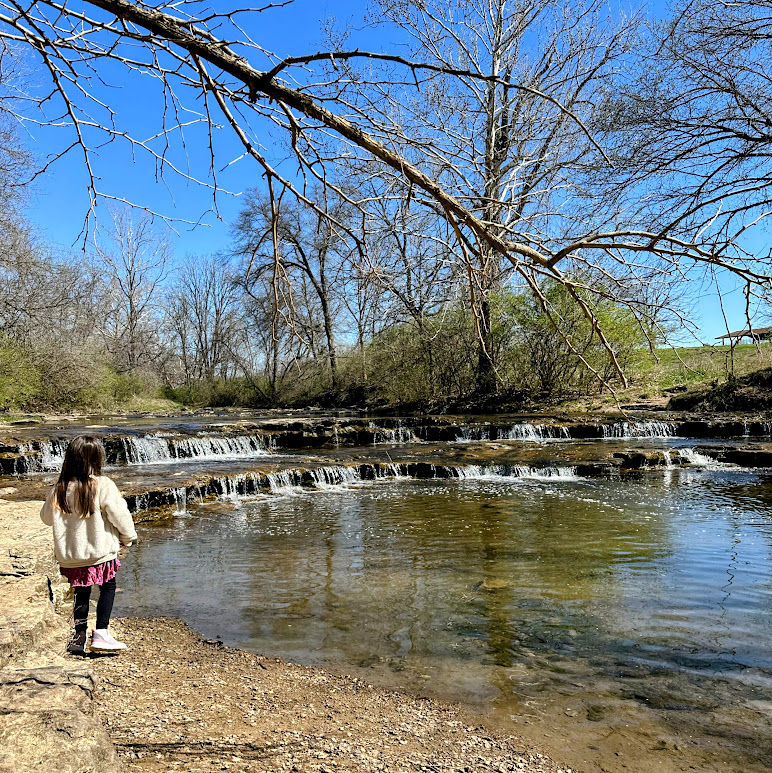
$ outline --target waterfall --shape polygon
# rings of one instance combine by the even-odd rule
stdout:
[[[676,434],[676,425],[670,422],[654,421],[647,421],[645,422],[617,422],[613,424],[605,424],[601,425],[601,437],[606,438],[644,438],[671,437]]]
[[[18,448],[19,456],[15,465],[16,473],[20,474],[37,472],[58,471],[61,467],[68,442],[65,440],[53,439],[49,441],[36,441],[20,444]]]
[[[214,436],[170,438],[159,435],[148,435],[140,437],[124,437],[121,441],[128,465],[162,463],[172,460],[192,459],[201,460],[235,459],[263,457],[270,454],[257,436],[253,435],[229,436]]]
[[[127,463],[134,465],[165,461],[171,458],[167,441],[161,437],[147,436],[142,437],[130,437],[122,438],[121,441],[125,454]]]
[[[174,488],[175,510],[175,514],[181,514],[186,512],[187,508],[187,492],[184,487]]]
[[[578,479],[575,467],[536,467],[521,465],[492,465],[486,466],[468,465],[453,469],[457,477],[467,479],[493,480],[500,479],[528,479],[545,480],[550,479],[573,480]]]
[[[298,471],[288,470],[266,474],[266,479],[268,487],[271,493],[276,494],[283,494],[292,493],[298,490],[302,484],[302,474]]]
[[[467,441],[523,440],[530,441],[539,441],[551,439],[569,439],[571,435],[569,429],[564,426],[540,424],[536,425],[529,423],[520,423],[508,426],[466,426],[460,427],[460,440]]]
[[[176,488],[142,493],[131,497],[132,509],[136,511],[156,507],[174,507],[175,512],[185,512],[188,503],[197,499],[203,502],[207,496],[235,500],[260,494],[283,495],[294,495],[304,491],[341,489],[356,483],[379,480],[395,480],[408,478],[427,479],[455,479],[504,480],[526,479],[545,480],[577,480],[576,469],[572,467],[539,467],[501,465],[481,466],[476,465],[454,466],[391,463],[387,464],[364,464],[356,466],[335,465],[306,469],[281,470],[265,474],[253,472],[223,476],[200,482],[186,488]]]
[[[341,466],[316,468],[308,471],[316,487],[321,489],[344,486],[362,481],[358,468]]]
[[[499,430],[499,439],[504,440],[516,440],[520,439],[527,440],[536,441],[548,439],[566,439],[570,438],[570,433],[567,427],[550,425],[535,425],[527,423],[514,425],[507,430],[503,429]]]
[[[684,462],[688,464],[700,467],[708,467],[715,468],[723,466],[723,464],[711,458],[698,452],[691,448],[681,448],[678,452],[680,459]]]
[[[373,445],[384,444],[398,444],[415,443],[420,442],[420,438],[417,437],[410,428],[404,426],[401,420],[397,420],[397,427],[381,427],[372,422],[369,423],[368,427],[373,433]]]

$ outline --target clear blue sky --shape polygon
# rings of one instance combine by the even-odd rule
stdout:
[[[194,228],[178,223],[172,242],[176,256],[181,257],[188,253],[207,253],[227,248],[229,225],[236,217],[240,208],[240,197],[223,195],[219,200],[219,217],[213,213],[211,193],[197,184],[169,176],[167,183],[155,179],[153,165],[140,153],[133,159],[127,148],[114,144],[101,150],[97,159],[101,188],[158,211],[191,220],[201,219],[201,225]],[[78,239],[88,207],[87,180],[82,157],[73,152],[53,166],[38,185],[29,216],[45,240],[64,252],[79,249]],[[364,5],[356,0],[295,0],[288,8],[273,9],[260,14],[259,42],[279,54],[318,51],[323,23],[333,16],[339,25],[361,26]],[[141,80],[130,82],[121,81],[121,88],[112,91],[112,105],[138,136],[149,136],[156,130],[160,101],[155,91],[146,91]],[[702,341],[711,342],[726,329],[715,289],[706,287],[698,293],[699,301],[692,318],[699,325]],[[250,159],[243,159],[220,174],[220,183],[225,189],[238,193],[259,184],[259,169]],[[61,149],[66,141],[60,128],[30,128],[29,146],[41,158]],[[725,309],[732,329],[744,327],[744,297],[731,280],[726,277],[722,282]],[[242,151],[228,129],[219,132],[218,167],[224,167]],[[367,32],[355,35],[356,45],[373,50],[393,50],[394,41],[384,41]],[[189,131],[191,160],[205,150],[205,136],[194,128]],[[665,4],[659,1],[650,4],[650,14],[659,16]],[[102,204],[99,208],[100,217],[108,215]]]

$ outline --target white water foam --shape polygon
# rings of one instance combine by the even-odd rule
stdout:
[[[18,446],[23,462],[23,469],[19,469],[19,472],[39,472],[58,471],[61,467],[68,442],[61,440],[53,440],[49,441],[36,441]]]
[[[308,470],[314,482],[314,486],[320,489],[325,489],[345,487],[351,484],[362,482],[358,469],[341,465],[340,466],[316,468]]]
[[[682,461],[692,466],[710,469],[720,469],[729,466],[724,463],[715,460],[707,456],[696,451],[692,448],[682,448],[677,451],[679,456]]]
[[[522,440],[535,442],[553,439],[567,439],[571,437],[569,429],[565,426],[525,423],[521,423],[506,427],[490,427],[484,426],[460,427],[461,434],[459,440],[469,442],[499,440],[503,441]]]
[[[520,465],[513,466],[505,465],[490,465],[486,466],[468,465],[463,467],[453,468],[458,478],[467,479],[491,480],[514,479],[553,480],[580,480],[575,467],[535,467]]]

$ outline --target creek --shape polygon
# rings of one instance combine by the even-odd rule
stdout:
[[[416,431],[393,426],[394,435],[373,438],[374,446],[350,450],[361,466],[341,464],[296,472],[308,455],[275,456],[250,426],[240,438],[166,440],[164,434],[126,446],[146,449],[145,457],[124,451],[123,464],[155,479],[219,456],[225,472],[239,459],[254,466],[265,455],[288,469],[265,474],[260,485],[214,488],[217,498],[178,489],[175,506],[140,526],[141,541],[124,560],[116,614],[180,616],[204,636],[284,659],[356,672],[373,682],[468,704],[496,724],[528,739],[579,770],[647,770],[760,771],[772,768],[772,471],[711,462],[660,422],[660,439],[639,422],[636,449],[661,449],[665,464],[630,474],[582,475],[570,461],[579,444],[561,429],[501,431],[496,437],[521,443],[507,465],[481,459],[496,443],[476,443],[475,428],[448,445],[484,462],[446,467],[448,474],[419,474],[407,463],[420,449],[398,444],[416,441]],[[514,458],[536,442],[554,466],[532,467]],[[609,432],[588,443],[604,458],[625,444]],[[364,475],[361,459],[376,452],[403,459]],[[170,457],[176,447],[184,461]]]

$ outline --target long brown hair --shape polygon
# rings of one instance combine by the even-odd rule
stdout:
[[[74,496],[75,510],[84,517],[88,517],[96,512],[96,483],[90,477],[101,475],[105,454],[102,444],[96,437],[83,435],[74,438],[67,447],[60,475],[55,487],[55,499],[60,509],[67,514],[71,512],[66,500],[69,481],[76,481]]]

